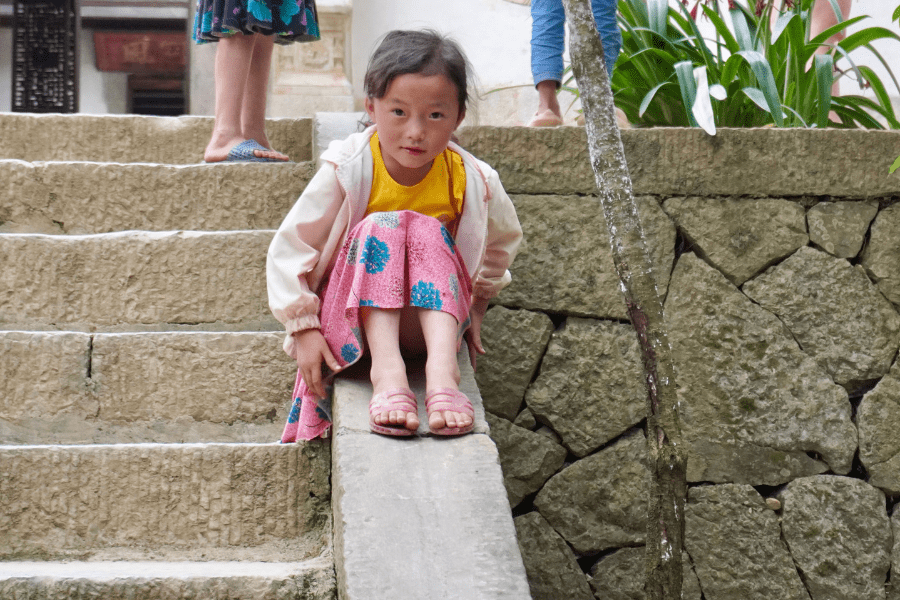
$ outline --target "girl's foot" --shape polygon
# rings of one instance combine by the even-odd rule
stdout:
[[[372,431],[386,435],[403,436],[410,436],[417,430],[419,425],[416,399],[412,391],[406,388],[396,388],[374,394],[369,404],[370,420],[370,427]]]
[[[204,153],[204,161],[208,163],[221,162],[226,160],[233,149],[246,140],[239,138],[235,138],[224,141],[213,139],[207,147]],[[253,153],[256,158],[277,161],[288,161],[289,157],[281,152],[275,151],[265,147],[265,150],[256,149]]]
[[[459,435],[471,432],[474,426],[474,408],[466,395],[454,388],[438,388],[427,393],[425,402],[429,418],[429,428],[435,435]]]

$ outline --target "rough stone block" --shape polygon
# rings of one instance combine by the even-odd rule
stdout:
[[[667,199],[663,207],[693,247],[694,251],[721,272],[734,284],[739,286],[766,267],[787,256],[808,243],[805,216],[802,206],[794,202],[768,198],[735,200],[720,198],[689,197]]]
[[[512,282],[498,297],[498,303],[508,306],[580,316],[627,319],[626,308],[612,258],[607,227],[599,199],[595,197],[571,196],[513,196],[524,234],[523,244],[511,268]],[[650,256],[661,296],[665,296],[674,256],[675,227],[654,198],[636,197]]]
[[[621,137],[635,194],[719,196],[825,196],[857,198],[888,196],[900,193],[900,179],[884,176],[897,154],[899,132],[894,131],[722,128],[713,137],[698,128],[647,128],[621,131]],[[553,128],[474,127],[461,129],[459,136],[465,148],[497,169],[507,190],[519,194],[592,194],[597,192],[588,154],[585,128],[565,127]]]
[[[83,236],[55,236],[12,234],[0,236],[0,264],[5,265],[0,277],[0,326],[48,328],[112,327],[140,324],[270,324],[274,323],[267,306],[265,275],[266,252],[273,233],[269,231],[236,232],[129,232]]]
[[[0,333],[0,421],[17,422],[24,418],[48,419],[62,415],[68,418],[83,418],[96,415],[99,403],[92,397],[89,375],[91,337],[77,332],[53,333],[6,331]]]
[[[347,413],[366,413],[371,387],[366,381],[338,378],[334,393],[335,431],[333,442],[333,470],[336,568],[340,597],[349,600],[373,600],[402,598],[528,599],[528,587],[503,483],[496,448],[488,436],[476,433],[446,440],[433,437],[391,438],[349,426],[363,419]]]
[[[645,538],[647,501],[650,473],[647,461],[646,441],[642,433],[635,433],[604,449],[567,467],[551,478],[537,495],[535,505],[539,512],[579,554],[594,553],[611,548],[644,543]]]
[[[170,117],[107,115],[10,114],[0,119],[0,156],[29,161],[65,161],[80,160],[97,162],[183,164],[202,163],[203,151],[211,136],[214,118],[188,116]],[[272,145],[298,162],[312,160],[312,119],[266,119],[267,134]]]
[[[208,600],[282,600],[289,598],[308,600],[333,600],[336,594],[332,559],[329,552],[326,557],[288,563],[244,562],[162,562],[158,561],[80,562],[0,562],[0,597],[21,600],[125,600],[135,598],[143,600],[199,599]]]
[[[750,485],[726,484],[690,488],[685,509],[685,546],[690,556],[705,597],[711,599],[777,598],[787,600],[808,600],[808,595],[781,535],[778,517],[766,504],[763,498]]]
[[[794,561],[801,573],[812,600],[829,600],[837,598],[884,599],[887,574],[890,567],[893,536],[886,509],[884,493],[861,480],[844,477],[816,476],[794,480],[778,495],[783,503],[782,532]]]
[[[0,233],[86,234],[130,230],[164,231],[169,230],[241,230],[277,228],[314,173],[312,163],[269,164],[235,163],[216,165],[175,165],[73,162],[25,163],[18,161],[0,160],[0,181],[7,181],[0,189]]]
[[[646,564],[646,548],[642,547],[624,548],[607,555],[595,564],[591,569],[590,585],[597,600],[645,600]],[[682,550],[682,600],[701,600],[701,592],[698,580],[687,553]]]
[[[870,241],[863,254],[861,263],[878,286],[879,290],[896,306],[900,308],[900,204],[896,204],[880,212],[872,226]]]
[[[567,448],[578,456],[584,456],[628,430],[645,418],[647,392],[636,333],[630,325],[570,317],[561,329],[554,333],[542,363],[539,375],[526,394],[526,403],[537,419],[549,425],[559,434]]]
[[[295,377],[296,364],[281,348],[283,333],[232,332],[215,333],[195,332],[169,333],[96,334],[93,345],[92,375],[99,404],[98,419],[113,422],[189,418],[198,421],[217,423],[284,421]]]
[[[538,491],[545,482],[561,468],[565,460],[567,453],[564,447],[542,435],[514,425],[506,420],[486,413],[491,428],[490,436],[497,446],[510,506],[515,507],[527,496]]]
[[[851,420],[851,409],[846,390],[835,384],[823,369],[799,347],[779,319],[744,296],[719,273],[691,253],[681,256],[674,272],[665,311],[679,391],[681,421],[688,460],[688,480],[777,485],[801,476],[823,473],[830,468],[839,473],[848,473],[857,447],[857,431]],[[807,453],[817,453],[823,460],[812,459]]]
[[[531,512],[514,519],[519,545],[525,564],[532,600],[558,600],[563,597],[569,600],[592,600],[593,597],[586,577],[582,571],[571,548],[539,513]]]
[[[291,445],[269,444],[158,444],[70,446],[1,446],[0,509],[0,557],[6,560],[28,557],[45,559],[74,558],[90,555],[95,558],[178,560],[294,560],[319,555],[330,536],[329,448],[321,443]]]
[[[523,403],[526,390],[541,360],[554,327],[552,321],[545,314],[522,310],[514,311],[496,305],[487,312],[482,326],[481,335],[486,354],[478,357],[478,367],[475,373],[475,378],[485,403],[486,410],[508,420],[515,419]]]
[[[892,495],[900,494],[900,439],[897,434],[900,429],[900,359],[897,359],[889,373],[871,391],[865,394],[857,410],[857,422],[859,430],[859,454],[861,462],[868,472],[870,484]]]
[[[878,210],[877,202],[846,202],[822,202],[810,208],[807,214],[807,222],[811,242],[830,254],[839,258],[853,258],[859,253],[870,225]]]
[[[862,268],[809,247],[803,247],[786,260],[744,285],[744,294],[779,317],[806,353],[815,359],[835,381],[852,392],[887,373],[900,345],[900,315],[869,280]]]

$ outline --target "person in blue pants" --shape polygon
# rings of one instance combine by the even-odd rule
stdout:
[[[539,97],[538,111],[527,125],[541,127],[557,126],[562,124],[562,115],[556,93],[561,84],[564,69],[563,60],[565,37],[565,15],[562,0],[532,0],[531,5],[532,24],[531,57],[532,74]],[[621,49],[622,39],[616,19],[617,0],[591,0],[592,10],[603,47],[607,72],[611,75],[613,67]]]

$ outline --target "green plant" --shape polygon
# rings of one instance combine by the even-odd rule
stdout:
[[[619,19],[624,45],[611,82],[617,105],[636,126],[700,126],[713,135],[717,127],[754,127],[770,125],[781,127],[851,127],[884,128],[879,118],[892,128],[900,128],[884,84],[870,67],[856,64],[850,54],[859,47],[867,47],[886,68],[896,89],[900,87],[888,64],[870,44],[874,40],[890,38],[900,42],[900,36],[884,27],[869,27],[849,35],[831,51],[850,65],[836,74],[832,53],[815,54],[829,37],[869,17],[861,16],[843,21],[810,40],[810,12],[815,1],[830,2],[836,14],[841,15],[835,0],[795,0],[772,19],[772,0],[758,0],[752,8],[734,0],[729,0],[730,9],[722,12],[716,2],[696,0],[692,11],[685,6],[669,7],[667,0],[620,0]],[[874,91],[875,100],[855,94],[832,97],[832,83],[839,78],[853,79]],[[704,39],[695,21],[699,9],[714,27],[714,38]]]

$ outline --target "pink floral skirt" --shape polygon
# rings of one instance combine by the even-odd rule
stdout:
[[[460,325],[458,342],[467,327],[471,298],[471,280],[451,234],[437,219],[411,211],[373,213],[354,227],[339,254],[324,288],[320,311],[321,331],[332,353],[343,368],[357,362],[366,351],[365,338],[359,318],[360,307],[395,309],[411,306],[446,312],[454,316]],[[331,386],[327,389],[329,397],[323,400],[312,396],[298,371],[292,398],[293,403],[280,441],[287,443],[327,436],[331,424]]]

